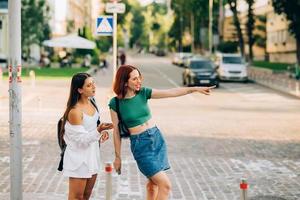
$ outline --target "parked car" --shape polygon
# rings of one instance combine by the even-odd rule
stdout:
[[[224,80],[224,81],[228,80],[235,81],[242,81],[246,82],[248,81],[247,68],[247,64],[244,60],[240,54],[217,54],[216,57],[215,63],[218,69],[217,70],[218,76],[220,80]]]
[[[194,58],[205,58],[201,55],[197,54],[191,54],[184,56],[182,59],[182,66],[187,66],[189,59]]]
[[[180,66],[183,66],[183,63],[184,59],[191,57],[193,55],[192,53],[184,52],[177,52],[179,53],[175,53],[172,60],[172,64]]]
[[[157,51],[155,53],[156,56],[165,56],[166,55],[166,51],[163,49],[157,49]]]
[[[182,75],[182,79],[183,85],[191,86],[198,85],[202,85],[209,86],[216,85],[216,87],[219,87],[219,82],[218,77],[216,72],[216,68],[214,64],[211,60],[204,58],[190,58],[187,62],[187,64],[184,71]]]

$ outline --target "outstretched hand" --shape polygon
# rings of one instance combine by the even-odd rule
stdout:
[[[206,87],[199,87],[199,90],[197,90],[201,93],[205,94],[206,95],[210,95],[211,90],[217,87],[216,86],[215,84],[214,86]]]

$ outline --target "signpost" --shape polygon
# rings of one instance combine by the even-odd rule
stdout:
[[[15,200],[22,200],[22,185],[23,181],[22,176],[22,145],[21,122],[22,115],[21,100],[21,0],[11,0],[8,2],[8,6],[9,26],[9,34],[10,32],[9,43],[10,46],[9,51],[9,123],[10,145],[10,199]]]
[[[97,18],[96,27],[97,27],[96,30],[96,34],[100,36],[112,36],[113,32],[113,17],[111,16],[101,16]]]
[[[125,11],[125,4],[123,3],[117,3],[117,1],[113,1],[113,3],[106,3],[106,12],[109,13],[113,13],[113,33],[113,78],[115,77],[117,66],[117,13],[124,13]]]
[[[125,11],[125,4],[123,3],[106,3],[106,12],[109,13],[124,13]]]

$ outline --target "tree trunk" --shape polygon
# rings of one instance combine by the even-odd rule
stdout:
[[[219,12],[218,27],[219,37],[219,41],[222,41],[223,39],[223,30],[224,32],[223,28],[224,16],[224,11],[223,0],[220,0],[219,3]]]
[[[195,42],[194,44],[195,40],[195,29],[194,25],[195,27],[194,19],[194,15],[192,12],[190,18],[191,16],[191,35],[192,39],[191,44],[191,52],[194,52],[195,50]]]
[[[248,6],[248,13],[247,30],[248,39],[249,51],[249,63],[252,63],[253,59],[253,50],[254,38],[253,33],[255,21],[254,18],[253,8],[254,0],[247,0]]]
[[[180,14],[180,19],[179,17],[180,23],[180,30],[179,45],[179,52],[182,52],[183,50],[182,42],[183,34],[183,17],[181,15],[183,14]]]
[[[300,38],[296,38],[297,47],[296,52],[298,65],[300,65]]]
[[[234,1],[229,1],[230,8],[233,13],[233,18],[235,27],[237,31],[239,41],[239,45],[242,56],[244,56],[244,41],[241,28],[240,25],[239,19],[238,16],[237,8],[237,4],[236,0],[232,0]]]

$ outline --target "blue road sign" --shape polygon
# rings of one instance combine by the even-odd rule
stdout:
[[[96,25],[96,34],[100,36],[112,36],[113,32],[113,16],[100,16],[97,18]]]

